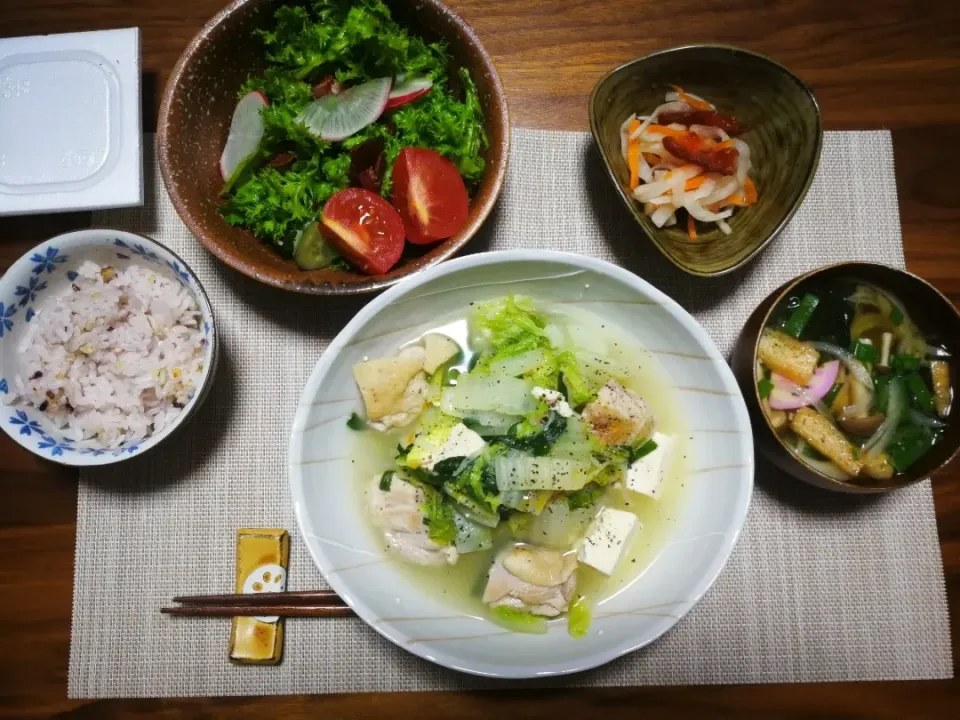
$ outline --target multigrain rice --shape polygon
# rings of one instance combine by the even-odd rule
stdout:
[[[180,414],[201,383],[205,343],[198,304],[188,289],[166,275],[132,264],[120,270],[86,261],[77,270],[77,276],[57,300],[39,310],[20,346],[20,373],[15,377],[13,403],[36,407],[70,439],[108,448],[138,441],[164,428]]]

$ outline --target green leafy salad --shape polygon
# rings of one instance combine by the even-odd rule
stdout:
[[[600,588],[621,568],[640,570],[631,557],[635,538],[657,509],[675,437],[636,390],[638,374],[621,337],[594,320],[595,333],[586,337],[564,312],[541,308],[529,298],[511,296],[474,306],[467,318],[427,333],[392,356],[362,362],[352,368],[365,405],[366,418],[351,416],[349,428],[397,441],[394,461],[372,479],[367,494],[372,519],[392,552],[410,564],[445,567],[460,564],[464,558],[485,553],[481,572],[486,578],[481,601],[493,619],[521,631],[543,632],[545,618],[568,614],[571,634],[583,634],[589,621],[589,587]]]
[[[221,161],[224,186],[223,216],[230,224],[244,227],[307,270],[345,262],[363,272],[376,274],[388,271],[403,252],[405,240],[424,245],[450,237],[465,223],[469,193],[483,177],[486,140],[483,111],[473,79],[464,67],[450,75],[450,59],[444,42],[427,42],[396,23],[381,0],[315,0],[304,6],[280,6],[272,28],[258,31],[269,65],[262,76],[252,77],[244,84]],[[325,207],[336,194],[350,189],[344,201],[331,208],[331,222],[325,222]],[[309,245],[298,253],[301,240]]]

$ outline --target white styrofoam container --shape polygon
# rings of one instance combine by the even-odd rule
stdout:
[[[143,201],[142,144],[141,126],[139,29],[125,29],[0,39],[0,215],[43,213],[141,205]]]

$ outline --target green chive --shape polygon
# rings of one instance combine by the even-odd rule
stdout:
[[[839,382],[834,384],[831,388],[823,398],[823,403],[828,407],[832,404],[834,400],[842,388],[844,383]]]
[[[382,474],[379,483],[379,489],[384,492],[389,492],[391,488],[393,473],[392,471],[387,471]]]
[[[347,427],[355,431],[360,431],[366,429],[366,424],[362,418],[355,412],[351,414],[346,423]]]
[[[932,393],[923,378],[916,372],[910,372],[904,377],[904,381],[913,401],[914,406],[922,412],[931,413],[935,412],[935,405]]]
[[[877,361],[878,357],[877,349],[872,345],[861,341],[857,341],[853,354],[859,360],[864,363],[874,363]]]
[[[820,301],[818,296],[807,293],[802,298],[800,302],[785,324],[783,329],[785,333],[795,338],[799,338],[809,322],[816,308]]]
[[[895,325],[899,325],[905,320],[903,312],[897,307],[895,305],[891,310],[889,315],[891,322]]]
[[[630,464],[648,455],[657,449],[658,445],[654,440],[650,439],[645,442],[631,452],[630,459]]]

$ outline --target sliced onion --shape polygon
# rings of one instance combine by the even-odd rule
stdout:
[[[930,417],[914,409],[909,409],[907,412],[908,417],[913,424],[924,427],[934,429],[942,429],[947,427],[947,424],[940,420],[939,419]]]
[[[669,218],[673,216],[675,211],[670,205],[659,207],[650,216],[652,221],[658,228],[662,228],[669,219]]]
[[[703,204],[708,206],[725,199],[741,188],[740,184],[735,177],[726,177],[717,183],[712,193],[703,200]]]
[[[744,186],[748,173],[752,166],[751,159],[751,152],[749,147],[745,142],[735,137],[732,141],[734,147],[738,150],[737,167],[736,177],[741,186]]]
[[[894,377],[890,382],[888,388],[888,400],[886,416],[884,421],[874,434],[867,441],[863,447],[872,458],[884,452],[899,424],[906,409],[906,394],[902,380],[898,377]]]
[[[628,157],[629,129],[629,124],[637,117],[632,113],[623,123],[620,128],[621,150],[621,154],[626,160]]]
[[[715,222],[719,228],[725,235],[729,235],[732,233],[732,229],[728,223],[724,219],[720,219]]]
[[[718,213],[711,212],[705,208],[697,201],[684,202],[684,206],[690,214],[697,220],[704,222],[713,222],[731,217],[733,213],[733,209],[728,209]]]
[[[927,344],[924,349],[926,356],[940,358],[951,358],[951,353],[944,349],[933,345]]]
[[[856,378],[860,382],[869,389],[873,391],[873,383],[872,378],[864,365],[849,352],[838,346],[830,343],[815,341],[808,344],[819,351],[839,359]]]

